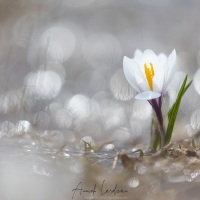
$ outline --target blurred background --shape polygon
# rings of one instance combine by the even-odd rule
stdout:
[[[2,0],[0,5],[0,71],[0,107],[1,137],[8,133],[7,129],[12,129],[19,120],[24,120],[42,134],[46,130],[55,130],[68,139],[90,136],[96,140],[112,140],[119,141],[119,145],[131,139],[132,143],[137,138],[144,139],[143,143],[148,143],[149,133],[149,127],[151,119],[151,109],[147,102],[134,101],[135,91],[130,87],[124,77],[122,69],[123,56],[133,57],[136,49],[144,50],[148,48],[154,50],[157,54],[162,53],[169,55],[173,49],[176,49],[178,57],[177,63],[179,70],[169,91],[169,105],[171,105],[176,97],[178,89],[186,72],[192,79],[199,67],[199,5],[199,1],[169,1],[165,0],[161,1],[156,0],[150,1],[144,0],[136,1],[104,0],[100,1],[94,0],[60,0],[56,1],[50,0],[13,0],[6,1]],[[193,111],[198,108],[200,85],[198,80],[200,72],[196,74],[195,87],[188,92],[196,98],[185,98],[182,105],[184,114],[189,119]]]
[[[146,147],[149,141],[152,117],[152,110],[147,102],[134,100],[135,92],[129,85],[124,76],[122,68],[123,56],[133,57],[136,49],[144,50],[150,47],[156,54],[163,53],[168,55],[176,48],[178,70],[173,79],[166,96],[162,112],[166,114],[175,99],[186,73],[189,74],[189,79],[193,79],[193,84],[183,99],[175,129],[174,139],[188,138],[200,130],[200,26],[199,15],[200,2],[196,0],[67,0],[0,0],[0,132],[2,155],[6,163],[4,170],[5,174],[13,170],[11,163],[14,157],[4,157],[6,152],[18,152],[23,147],[34,152],[56,151],[65,144],[67,149],[82,150],[81,138],[93,145],[111,143],[111,147],[104,145],[106,150],[113,149],[113,145],[119,149],[131,149],[142,145]],[[44,167],[33,164],[33,172],[39,172],[48,175]],[[18,167],[25,164],[27,170],[31,160],[39,157],[30,158],[26,159],[23,164],[16,163]],[[9,190],[9,181],[1,185]],[[75,167],[75,173],[79,173],[79,164]],[[37,199],[44,199],[47,197],[38,196]],[[9,176],[4,176],[5,180],[10,180]],[[54,168],[49,160],[49,167]],[[59,197],[55,195],[57,199],[62,199],[62,195]],[[48,174],[54,173],[52,168]],[[39,160],[39,165],[44,161]],[[70,155],[66,153],[66,158]]]

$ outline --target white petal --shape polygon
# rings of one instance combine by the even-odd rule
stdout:
[[[167,66],[168,70],[167,75],[167,81],[166,79],[167,83],[169,78],[170,80],[174,72],[175,68],[176,54],[175,48],[169,56],[167,62]]]
[[[134,58],[141,59],[143,54],[143,53],[140,49],[136,49],[134,53]]]
[[[134,58],[133,59],[136,63],[137,61],[137,63],[140,67],[143,63],[142,64],[143,53],[140,49],[136,49],[134,53]]]
[[[140,93],[141,91],[145,91],[149,90],[149,87],[144,74],[144,68],[143,70],[136,61],[125,56],[123,62],[123,67],[125,76],[129,83],[136,91]]]
[[[153,91],[158,92],[162,92],[163,88],[163,84],[165,79],[164,72],[164,66],[160,64],[159,67],[155,67],[154,70],[155,76],[154,74],[153,81]]]
[[[151,62],[154,66],[158,64],[158,57],[157,56],[152,50],[148,49],[144,51],[143,58],[143,63],[150,63]]]
[[[144,56],[143,60],[147,63],[152,63],[154,67],[154,74],[155,74],[153,78],[153,91],[161,93],[163,89],[164,77],[164,63],[165,65],[167,61],[167,57],[163,54],[160,54],[158,57],[152,50],[148,49],[144,51]]]
[[[156,92],[148,91],[141,93],[135,96],[135,99],[142,100],[149,100],[157,98],[161,96],[161,94]]]
[[[124,55],[123,62],[123,70],[126,78],[130,85],[138,92],[140,92],[139,87],[138,89],[138,85],[136,81],[136,72],[138,69],[139,68],[137,64],[134,60],[129,58],[125,56]]]
[[[162,83],[164,79],[163,75],[164,76],[163,66],[161,64],[158,57],[152,50],[148,49],[144,51],[143,58],[143,63],[142,68],[143,66],[143,72],[144,70],[144,63],[148,63],[146,64],[152,63],[154,67],[154,74],[155,72],[154,80],[153,80],[157,86],[164,85],[159,83]],[[161,87],[162,89],[162,86]]]
[[[154,70],[155,74],[160,72],[161,73],[160,71],[163,70],[161,65],[160,64],[158,57],[152,50],[148,49],[146,51],[145,49],[142,60],[143,64],[142,63],[143,70],[144,72],[144,64],[147,63],[147,64],[152,63],[154,67]]]
[[[167,59],[167,56],[164,54],[162,53],[158,55],[158,57],[160,64],[164,66],[165,65],[166,65],[168,57]]]

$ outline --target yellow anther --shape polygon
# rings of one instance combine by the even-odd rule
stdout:
[[[153,90],[153,83],[154,71],[154,67],[152,63],[151,62],[149,63],[150,67],[149,68],[145,62],[144,67],[146,77],[150,90],[154,91]]]

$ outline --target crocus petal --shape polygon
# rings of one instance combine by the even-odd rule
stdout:
[[[148,49],[144,51],[143,58],[143,62],[142,66],[144,69],[144,63],[148,63],[146,64],[152,63],[154,69],[153,86],[153,91],[161,93],[163,88],[164,79],[164,75],[163,62],[167,60],[167,57],[165,58],[164,54],[160,56],[160,59],[152,50]],[[163,60],[160,60],[161,59]]]
[[[166,82],[167,82],[171,79],[173,74],[174,74],[175,68],[176,54],[175,48],[169,56],[167,62],[168,72],[167,70],[167,75],[166,79],[167,77]]]
[[[153,80],[154,85],[153,83],[154,88],[153,91],[158,92],[162,92],[163,88],[164,79],[165,79],[164,73],[164,69],[162,65],[160,64],[159,66],[154,68],[155,74]]]
[[[124,55],[123,62],[123,70],[126,78],[130,85],[138,92],[140,92],[139,87],[138,89],[138,85],[136,81],[136,72],[138,69],[139,68],[137,64],[134,60],[129,58],[125,56]]]
[[[154,66],[158,65],[158,57],[157,56],[152,50],[148,49],[144,51],[143,58],[142,62],[145,63],[150,63],[150,62],[154,64]]]
[[[162,66],[166,65],[168,57],[167,59],[167,56],[164,54],[162,53],[158,55],[158,57],[159,61]]]
[[[142,60],[143,53],[140,49],[136,49],[134,53],[134,60],[139,64],[141,64],[141,60]]]
[[[129,83],[137,92],[146,91],[150,88],[149,87],[146,80],[144,73],[139,65],[136,61],[125,56],[124,55],[123,66],[125,76]]]
[[[161,94],[156,92],[148,91],[141,93],[136,96],[135,95],[135,99],[140,100],[148,100],[155,99],[161,96]]]
[[[144,100],[148,100],[157,98],[162,94],[164,94],[173,74],[174,74],[176,57],[176,52],[174,49],[172,52],[169,56],[168,59],[165,54],[161,54],[157,56],[152,50],[148,49],[143,52],[137,49],[135,52],[134,58],[132,59],[125,57],[124,58],[123,63],[124,73],[126,78],[131,86],[139,93],[135,98],[137,99]]]

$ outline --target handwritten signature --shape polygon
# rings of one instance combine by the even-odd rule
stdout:
[[[121,194],[129,192],[125,189],[119,189],[117,184],[114,184],[116,185],[112,188],[108,188],[110,189],[105,188],[105,182],[106,182],[104,179],[101,185],[101,188],[99,192],[99,195],[102,196],[107,194],[116,195],[121,193]],[[72,194],[72,199],[74,199],[75,195],[75,194],[79,194],[80,196],[84,193],[91,194],[98,194],[98,191],[96,189],[96,184],[91,188],[87,188],[87,189],[83,187],[83,183],[81,182],[79,182],[77,186],[75,187],[77,188],[72,189],[73,195]]]

